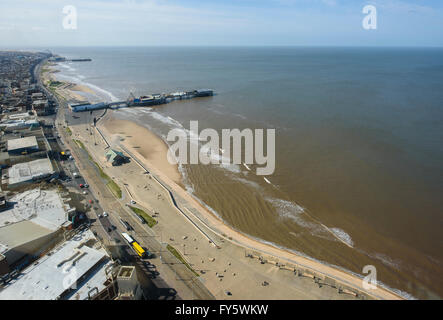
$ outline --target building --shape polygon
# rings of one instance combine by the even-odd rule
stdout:
[[[23,112],[25,113],[19,113],[8,115],[7,118],[9,120],[26,120],[35,119],[35,116],[31,113],[27,112]]]
[[[87,103],[69,103],[68,105],[71,111],[73,112],[77,112],[86,111],[103,109],[107,107],[107,106],[104,102],[100,102],[100,103],[93,104]]]
[[[0,194],[0,212],[5,210],[7,209],[9,204],[8,204],[5,194],[4,195],[1,191]]]
[[[113,166],[117,166],[127,162],[128,160],[128,159],[122,152],[114,150],[115,149],[110,149],[105,155],[107,161],[111,163]]]
[[[32,101],[40,100],[44,99],[44,96],[42,92],[34,92],[36,93],[32,93],[31,96]]]
[[[4,256],[9,266],[13,265],[22,258],[27,255],[38,256],[40,252],[44,251],[50,245],[55,243],[51,241],[56,239],[58,232],[48,229],[33,222],[25,220],[6,226],[0,228],[0,254]]]
[[[76,234],[70,239],[55,248],[24,270],[20,272],[18,279],[9,283],[5,287],[0,293],[0,300],[55,300],[64,299],[83,300],[88,298],[88,293],[95,288],[99,291],[104,290],[107,277],[105,271],[108,266],[112,264],[105,250],[100,247],[91,231],[86,230]]]
[[[32,102],[32,109],[37,116],[42,116],[47,114],[48,112],[49,107],[48,100],[37,100]]]
[[[34,189],[17,195],[9,199],[11,207],[5,210],[0,213],[0,253],[6,260],[9,266],[13,265],[18,261],[27,255],[38,255],[47,248],[55,243],[58,237],[69,219],[68,212],[70,207],[64,204],[58,193],[52,190],[46,190]]]
[[[194,92],[194,93],[196,97],[202,97],[209,96],[213,96],[213,90],[211,89],[199,89]]]
[[[14,165],[8,169],[7,179],[7,183],[9,188],[14,188],[19,186],[25,183],[37,182],[50,177],[55,174],[52,164],[50,159],[46,158],[23,163],[19,163]]]
[[[36,136],[29,136],[27,137],[15,139],[11,139],[7,141],[7,149],[8,153],[13,154],[31,153],[32,152],[38,151],[39,149]]]
[[[0,123],[0,128],[4,129],[6,131],[12,132],[12,131],[25,129],[29,129],[31,130],[40,126],[40,124],[37,120],[33,119],[27,120],[19,119],[21,120],[10,120]]]
[[[140,300],[143,294],[143,293],[138,281],[137,276],[136,270],[134,266],[122,266],[119,271],[117,277],[118,289],[118,295],[117,300]]]

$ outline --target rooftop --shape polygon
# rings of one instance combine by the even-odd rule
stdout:
[[[86,283],[80,283],[80,288],[74,288],[74,292],[68,295],[77,299],[85,299],[89,290],[88,285],[92,288],[97,286],[99,290],[104,288],[103,282],[106,278],[104,271],[104,267],[109,263],[109,259],[104,251],[92,248],[87,245],[91,239],[95,239],[91,231],[86,230],[51,251],[50,254],[44,256],[22,272],[18,279],[12,281],[4,290],[0,292],[0,300],[54,300],[67,293],[67,290],[75,284],[83,275],[86,279]]]
[[[12,151],[17,150],[29,148],[38,148],[38,145],[37,140],[35,136],[31,136],[27,137],[15,139],[12,139],[7,141],[7,145],[8,151]]]
[[[53,231],[57,230],[67,219],[67,215],[61,199],[58,193],[53,190],[46,190],[34,189],[22,193],[10,198],[9,202],[15,205],[11,208],[0,213],[0,231],[1,227],[23,221],[28,220],[40,226]]]
[[[54,173],[51,161],[47,158],[28,162],[16,164],[8,169],[8,185],[15,185],[24,182],[40,179],[50,175]]]
[[[12,248],[17,247],[23,244],[30,242],[34,240],[48,235],[52,233],[52,231],[48,229],[30,221],[23,221],[6,226],[0,227],[0,254],[5,252]]]

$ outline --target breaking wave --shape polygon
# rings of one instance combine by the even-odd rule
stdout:
[[[329,228],[335,235],[338,238],[343,242],[344,242],[353,248],[354,244],[350,235],[343,230],[339,228]]]

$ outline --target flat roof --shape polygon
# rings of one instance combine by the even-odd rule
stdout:
[[[22,221],[27,220],[53,231],[58,230],[67,220],[67,213],[59,194],[53,190],[46,190],[34,189],[19,194],[9,199],[9,202],[14,204],[13,207],[0,213],[0,228],[12,224]]]
[[[28,137],[21,138],[15,139],[11,139],[7,141],[7,147],[8,151],[18,150],[28,148],[38,148],[38,144],[37,141],[36,136],[30,136]]]
[[[86,282],[80,286],[78,290],[68,297],[69,300],[84,300],[88,298],[89,291],[95,287],[97,287],[99,292],[106,288],[104,284],[107,280],[107,276],[105,270],[108,266],[113,264],[113,261],[108,261],[96,272],[91,274],[88,278]]]
[[[54,173],[51,161],[47,158],[23,163],[19,163],[14,165],[8,169],[8,185],[14,185],[20,183],[39,179],[50,175]]]
[[[7,118],[10,120],[25,119],[34,118],[34,116],[29,114],[28,112],[23,112],[25,113],[20,113],[8,115]]]
[[[1,227],[0,228],[0,253],[3,253],[13,248],[24,244],[48,235],[54,232],[31,221],[20,221],[22,222],[15,223]]]
[[[124,266],[119,270],[118,277],[121,278],[131,278],[132,275],[135,269],[135,267],[133,266]]]
[[[33,105],[44,104],[48,103],[48,100],[44,99],[42,100],[35,100],[33,103]]]
[[[100,281],[103,279],[104,267],[109,260],[104,251],[88,247],[85,243],[91,239],[96,239],[90,230],[86,230],[76,235],[72,238],[50,252],[50,255],[46,255],[21,272],[20,276],[0,292],[0,300],[55,300],[61,295],[83,276],[87,276],[87,283],[74,290],[78,292],[82,288],[83,295],[75,298],[85,299],[88,289],[83,287],[88,283],[91,283],[93,278],[97,276],[99,281],[94,282],[94,286],[100,285]],[[105,287],[102,283],[102,288],[98,287],[99,291]],[[70,296],[76,296],[74,291]],[[93,270],[95,266],[101,267]]]

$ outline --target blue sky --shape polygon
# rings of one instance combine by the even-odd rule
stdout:
[[[108,46],[185,45],[291,45],[316,46],[443,46],[443,0],[435,0],[249,0],[69,0],[0,0],[0,46],[9,48],[28,46]],[[377,8],[377,30],[366,30],[362,29],[363,7],[370,4]],[[65,5],[75,5],[78,17],[76,30],[64,30],[62,23],[65,16],[62,11]]]

